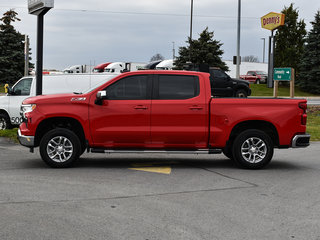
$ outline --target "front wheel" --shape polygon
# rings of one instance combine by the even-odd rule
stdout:
[[[256,82],[256,84],[260,84],[261,80],[260,82],[260,79],[257,79]]]
[[[67,129],[62,128],[58,128],[50,131],[45,134],[41,140],[40,145],[40,154],[42,158],[45,163],[52,167],[58,168],[69,167],[78,159],[81,152],[81,144],[79,139],[77,135],[73,132]]]
[[[7,114],[3,113],[0,113],[0,130],[4,130],[9,129],[12,127],[10,120]]]
[[[271,160],[273,156],[274,147],[271,139],[269,135],[264,132],[259,130],[251,129],[252,130],[247,130],[239,134],[236,138],[233,145],[233,155],[235,162],[244,168],[255,169],[259,169],[265,167]]]

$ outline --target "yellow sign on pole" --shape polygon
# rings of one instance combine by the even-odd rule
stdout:
[[[266,15],[262,17],[261,18],[261,27],[269,30],[273,30],[279,27],[280,26],[284,25],[285,17],[285,15],[280,13],[271,12]]]

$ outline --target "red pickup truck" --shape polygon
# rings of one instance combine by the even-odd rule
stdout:
[[[34,148],[39,146],[40,154],[45,163],[53,167],[67,167],[73,164],[85,150],[93,152],[123,152],[208,153],[223,153],[242,167],[255,169],[264,167],[269,163],[273,155],[273,148],[305,147],[309,145],[310,135],[306,134],[307,106],[306,100],[300,99],[254,99],[232,98],[211,98],[209,73],[182,71],[162,71],[148,70],[121,74],[100,86],[82,93],[39,96],[25,99],[21,107],[21,113],[24,120],[18,131],[18,137],[21,144],[29,148],[32,153]]]
[[[248,71],[246,75],[240,75],[240,77],[241,79],[249,81],[251,83],[257,83],[255,84],[266,83],[267,81],[267,77],[268,77],[266,72],[262,71]]]

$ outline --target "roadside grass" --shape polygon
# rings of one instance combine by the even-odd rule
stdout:
[[[311,136],[311,141],[320,141],[320,106],[310,106],[312,107],[308,107],[307,127],[307,134],[308,132]]]
[[[250,84],[250,89],[251,87],[252,92],[251,96],[268,96],[273,97],[273,88],[269,88],[265,85],[267,84]],[[320,95],[311,94],[311,93],[304,92],[297,87],[295,87],[295,92],[294,96],[297,97],[315,97]],[[280,96],[285,97],[285,96],[289,97],[290,95],[290,87],[288,86],[279,86],[278,92],[278,96]]]
[[[5,92],[4,88],[4,84],[1,83],[0,86],[0,93],[4,93]]]
[[[13,128],[15,129],[1,130],[0,131],[0,137],[4,137],[7,138],[12,141],[16,143],[18,143],[17,134],[17,128]]]

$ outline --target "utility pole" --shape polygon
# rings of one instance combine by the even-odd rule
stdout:
[[[190,25],[190,40],[192,40],[192,32],[193,18],[193,0],[191,0],[191,10]]]
[[[24,72],[24,76],[28,76],[29,74],[29,40],[28,35],[25,35],[25,61]]]
[[[240,74],[240,33],[241,17],[241,0],[238,0],[238,18],[237,35],[237,50],[236,73],[236,78],[239,78]]]
[[[265,38],[261,38],[262,41],[263,39],[263,63],[265,63]]]
[[[173,61],[175,58],[175,42],[172,42],[173,46],[172,53],[173,51]]]

